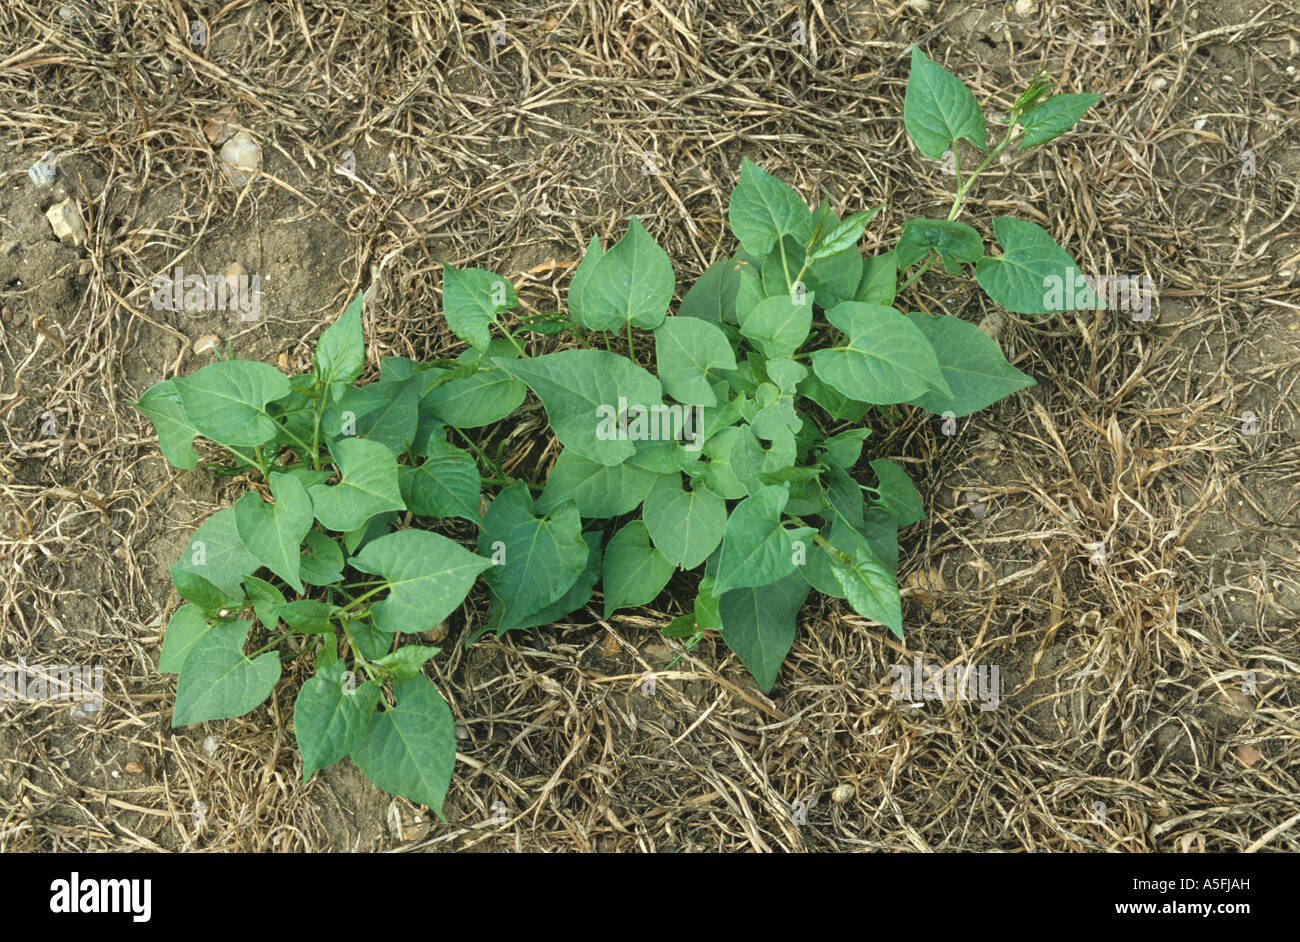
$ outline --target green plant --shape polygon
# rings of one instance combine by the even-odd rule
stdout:
[[[481,577],[489,593],[488,616],[466,636],[551,624],[585,606],[603,580],[603,615],[652,601],[677,571],[703,570],[690,611],[669,623],[665,633],[692,641],[715,629],[766,691],[771,689],[796,633],[796,614],[812,589],[846,600],[855,611],[903,636],[897,572],[899,529],[925,518],[921,498],[901,466],[883,457],[870,460],[871,486],[854,480],[872,415],[896,422],[879,408],[906,403],[937,415],[966,416],[1034,382],[1007,362],[993,339],[957,317],[896,310],[901,272],[910,286],[938,259],[952,275],[970,263],[989,298],[1015,313],[1045,313],[1047,280],[1080,274],[1066,253],[1039,227],[1003,216],[992,224],[1002,254],[986,257],[979,233],[956,219],[980,172],[1007,147],[1040,144],[1069,129],[1098,96],[1047,94],[1038,79],[1007,114],[1008,134],[989,151],[984,118],[963,83],[914,50],[905,106],[906,131],[925,157],[942,158],[964,137],[988,156],[964,179],[952,158],[958,187],[949,218],[910,220],[893,251],[864,259],[856,246],[876,210],[839,218],[826,202],[811,211],[794,190],[746,159],[728,213],[741,250],[712,264],[668,316],[676,286],[670,260],[636,219],[608,252],[593,238],[571,282],[568,314],[533,315],[509,333],[500,318],[518,304],[512,284],[489,271],[444,266],[443,309],[450,330],[469,346],[457,359],[423,364],[395,356],[381,360],[379,381],[356,385],[364,366],[360,294],[319,340],[311,373],[288,378],[264,363],[230,360],[151,386],[135,405],[155,424],[162,453],[178,468],[195,468],[197,435],[223,446],[259,485],[204,522],[171,572],[183,604],[167,626],[159,668],[179,675],[173,726],[245,714],[268,697],[288,660],[311,658],[314,672],[298,692],[293,715],[305,776],[348,755],[377,785],[440,810],[456,753],[451,711],[421,668],[438,649],[400,640],[433,629],[458,608]],[[514,415],[530,389],[540,400],[562,449],[545,483],[511,477],[471,432]],[[427,528],[441,518],[461,518],[479,529],[474,551]],[[529,357],[525,335],[571,334],[578,347]],[[650,331],[657,376],[635,362],[650,349]],[[495,494],[480,514],[484,484]],[[256,650],[246,652],[257,621]]]

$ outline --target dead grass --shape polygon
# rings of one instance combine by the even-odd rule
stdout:
[[[105,664],[106,708],[88,720],[49,706],[6,704],[0,715],[0,850],[206,849],[843,850],[1300,850],[1296,385],[1300,355],[1300,268],[1297,12],[1277,4],[1095,4],[1016,16],[1010,5],[938,3],[926,17],[903,5],[868,3],[358,3],[98,4],[71,25],[42,5],[14,0],[0,12],[3,187],[24,189],[26,166],[49,148],[62,155],[62,185],[83,200],[92,240],[76,260],[49,266],[44,282],[0,285],[7,314],[0,339],[0,660]],[[1039,320],[1003,315],[966,282],[929,274],[906,298],[913,307],[983,320],[1037,386],[944,434],[920,413],[873,437],[874,452],[908,462],[934,512],[904,540],[906,646],[834,603],[812,597],[774,696],[764,698],[716,638],[677,661],[656,630],[690,597],[684,578],[653,607],[602,623],[593,607],[568,625],[460,647],[453,636],[432,668],[465,736],[444,823],[392,838],[387,798],[345,766],[304,785],[288,722],[296,680],[246,719],[172,731],[172,681],[154,673],[161,627],[176,601],[164,577],[184,532],[239,491],[225,479],[174,473],[158,455],[149,425],[124,402],[159,377],[195,369],[194,324],[149,307],[150,281],[219,239],[277,238],[312,221],[329,234],[302,260],[303,294],[268,300],[265,322],[229,331],[235,355],[305,362],[310,342],[355,289],[367,290],[370,355],[446,356],[457,349],[435,311],[441,261],[496,268],[516,280],[524,314],[563,308],[571,268],[593,232],[608,243],[636,213],[673,258],[681,286],[732,246],[723,220],[742,154],[843,211],[883,204],[863,250],[890,248],[903,220],[949,206],[952,181],[909,146],[900,121],[908,44],[919,41],[993,108],[1006,108],[1041,64],[1064,90],[1107,94],[1083,128],[1064,141],[989,169],[962,216],[990,237],[992,217],[1010,213],[1046,226],[1089,272],[1152,275],[1161,299],[1150,324],[1107,310]],[[919,654],[932,664],[1000,664],[1005,690],[999,709],[893,700],[889,669]],[[263,147],[265,176],[239,193],[221,171],[203,124],[227,104]],[[485,433],[510,444],[512,467],[541,475],[553,457],[534,418]],[[191,47],[193,17],[204,20],[209,42]],[[1241,435],[1244,411],[1256,413],[1259,435]],[[57,435],[37,433],[46,411],[55,413]],[[658,671],[653,697],[641,693],[645,671]],[[356,177],[335,170],[353,151]],[[1246,148],[1259,170],[1242,176]]]

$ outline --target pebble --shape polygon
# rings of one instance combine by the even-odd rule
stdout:
[[[145,771],[143,765],[137,761],[127,762],[123,770],[130,774],[140,774]]]
[[[227,140],[221,149],[220,154],[227,173],[236,186],[242,188],[261,170],[261,151],[257,144],[247,132],[240,131]]]
[[[75,199],[68,198],[50,208],[45,215],[51,226],[56,237],[63,242],[68,242],[75,246],[83,246],[87,239],[87,235],[79,204]]]
[[[196,354],[202,354],[220,345],[220,337],[213,334],[205,334],[196,339],[193,346],[193,352]]]
[[[1037,3],[1033,0],[1016,0],[1014,6],[1014,10],[1017,16],[1024,18],[1033,14],[1037,9]]]
[[[852,797],[854,790],[852,785],[845,783],[836,787],[833,791],[831,797],[832,801],[837,804],[844,804]]]

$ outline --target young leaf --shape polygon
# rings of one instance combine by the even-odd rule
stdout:
[[[604,616],[607,620],[615,610],[647,604],[660,594],[674,571],[674,566],[651,544],[645,523],[633,520],[617,532],[606,547],[603,575],[604,599]]]
[[[384,790],[428,806],[442,818],[441,806],[453,771],[456,749],[453,718],[450,709],[429,680],[421,674],[393,685],[396,706],[385,710],[374,721],[367,735],[351,752],[352,759],[367,778]]]
[[[268,697],[281,675],[280,656],[272,650],[250,661],[242,651],[251,625],[250,621],[235,621],[218,625],[202,636],[189,650],[180,672],[172,721],[173,728],[214,719],[234,718],[248,713]]]
[[[957,417],[967,416],[1023,388],[1034,385],[1035,381],[1008,363],[997,343],[975,325],[950,315],[936,315],[914,312],[907,315],[908,319],[925,334],[933,348],[944,378],[951,390],[949,397],[929,391],[911,402],[938,416],[950,411]]]
[[[960,263],[976,263],[983,255],[983,244],[979,233],[969,226],[959,222],[936,219],[912,219],[904,223],[901,235],[895,251],[899,270],[905,269],[922,260],[932,249],[939,254],[949,274],[961,274]]]
[[[796,615],[809,594],[809,586],[799,574],[791,574],[764,586],[737,588],[723,593],[717,604],[717,613],[723,639],[748,670],[764,693],[770,692],[774,685],[782,662],[792,646],[796,631]]]
[[[624,407],[648,407],[662,403],[662,389],[658,379],[625,357],[607,351],[583,349],[563,351],[525,360],[493,359],[503,370],[526,383],[543,402],[554,433],[561,443],[583,457],[604,465],[620,464],[636,452],[635,444],[620,427],[619,414]]]
[[[582,297],[586,284],[604,253],[598,237],[593,235],[571,281],[568,294],[568,306],[571,317],[583,326],[590,326],[584,316]]]
[[[741,320],[740,333],[755,342],[768,358],[786,358],[792,355],[807,338],[812,321],[813,292],[807,292],[801,297],[793,297],[787,292],[763,300]]]
[[[178,568],[179,564],[174,564],[169,570],[178,593],[184,599],[195,604],[205,613],[213,616],[224,617],[223,612],[228,613],[239,610],[243,605],[245,600],[241,591],[236,587],[219,587],[196,573]]]
[[[208,622],[199,606],[192,604],[186,604],[179,607],[170,618],[164,637],[157,671],[164,673],[179,673],[189,652],[209,629]]]
[[[430,517],[459,517],[478,524],[481,478],[475,460],[471,454],[444,441],[432,439],[425,448],[426,459],[417,467],[400,467],[398,472],[401,495],[409,510],[418,515]]]
[[[349,563],[359,571],[382,576],[389,584],[390,591],[386,598],[374,604],[371,609],[375,626],[384,631],[413,634],[433,629],[463,601],[479,574],[492,565],[491,561],[468,551],[448,538],[424,530],[400,530],[369,542]]]
[[[678,317],[696,318],[715,323],[735,323],[736,294],[739,287],[739,272],[745,263],[724,257],[713,262],[700,276],[695,283],[686,293],[678,309]]]
[[[588,547],[581,534],[581,520],[576,505],[569,500],[558,502],[544,518],[535,516],[526,484],[520,483],[501,491],[488,509],[479,536],[479,553],[490,557],[495,564],[484,577],[504,606],[499,631],[515,628],[528,616],[561,598],[575,583],[587,564]]]
[[[808,374],[808,369],[798,362],[783,358],[768,360],[764,366],[768,376],[781,392],[793,393],[799,384]]]
[[[252,575],[244,577],[242,584],[259,622],[269,631],[273,631],[277,624],[280,609],[286,604],[283,594],[273,585]]]
[[[363,295],[360,291],[335,323],[324,331],[318,341],[314,357],[314,369],[317,379],[328,387],[336,399],[343,392],[344,384],[353,383],[360,375],[364,367],[364,345],[361,319]]]
[[[993,301],[1009,311],[1026,314],[1047,313],[1090,308],[1096,305],[1095,293],[1086,284],[1076,264],[1048,233],[1032,223],[1005,216],[994,220],[995,237],[1004,250],[1001,256],[986,256],[979,261],[975,272],[979,285]]]
[[[342,550],[337,542],[324,533],[313,530],[307,534],[300,557],[300,567],[299,576],[303,583],[315,586],[327,586],[341,581],[344,561]]]
[[[857,213],[829,228],[813,247],[808,258],[816,261],[856,247],[868,223],[881,208]]]
[[[477,371],[428,390],[420,400],[420,412],[422,419],[427,415],[443,423],[463,429],[476,428],[498,421],[512,413],[525,400],[526,386],[492,363],[491,357],[513,358],[517,353],[505,339],[496,339],[489,344],[487,356],[481,356],[478,350],[468,350],[456,359],[459,364],[478,364]]]
[[[898,268],[896,251],[892,250],[880,255],[864,259],[861,279],[852,299],[864,303],[886,306],[892,305],[896,297]]]
[[[840,346],[814,351],[811,356],[814,371],[820,379],[848,398],[882,405],[908,401],[932,389],[950,395],[934,352],[925,335],[895,308],[846,301],[827,313],[827,320],[848,336],[847,343]]]
[[[307,781],[314,772],[344,758],[363,742],[378,715],[376,708],[381,694],[381,686],[373,679],[357,685],[341,661],[336,661],[319,668],[314,676],[305,681],[295,701],[293,712],[294,731],[303,761],[303,782]]]
[[[341,609],[337,606],[316,599],[299,599],[279,607],[278,616],[290,627],[298,631],[315,634],[334,634],[335,628],[332,618]]]
[[[516,306],[517,298],[513,285],[506,279],[489,271],[476,268],[457,269],[445,263],[443,267],[443,312],[449,328],[460,339],[479,349],[487,349],[491,338],[490,328],[500,314]]]
[[[252,447],[268,441],[276,434],[277,426],[267,413],[267,404],[288,394],[290,390],[289,380],[272,366],[261,362],[230,360],[209,364],[187,377],[176,377],[172,381],[187,423],[205,437],[220,444],[233,447]]]
[[[969,89],[956,77],[913,47],[910,72],[904,100],[904,123],[909,136],[925,157],[940,160],[958,139],[965,138],[982,150],[987,148],[987,134],[985,120]]]
[[[679,474],[658,476],[645,500],[642,516],[650,537],[669,562],[685,570],[693,569],[706,559],[720,543],[727,516],[725,501],[702,486],[686,492],[683,488]]]
[[[408,679],[419,674],[424,663],[438,654],[440,649],[436,647],[413,645],[406,645],[374,661],[375,666],[387,673],[396,681]]]
[[[805,553],[815,531],[811,527],[784,528],[780,515],[789,499],[789,485],[764,486],[737,505],[725,525],[716,579],[716,593],[723,595],[733,588],[762,586],[772,583],[795,571],[801,550]]]
[[[900,527],[925,520],[925,511],[919,494],[905,471],[898,464],[886,459],[877,459],[869,463],[878,480],[877,490],[879,495],[879,502],[896,520]]]
[[[244,493],[233,507],[239,536],[244,545],[258,560],[300,593],[304,590],[299,577],[300,563],[300,545],[311,528],[314,518],[311,500],[302,484],[290,475],[272,472],[268,477],[269,488],[275,499],[273,504],[265,503],[255,492]]]
[[[258,559],[249,552],[239,537],[235,511],[228,507],[214,513],[198,528],[173,568],[193,573],[218,586],[235,586],[247,575],[254,573],[261,565]]]
[[[782,235],[792,235],[801,244],[806,244],[813,232],[816,220],[805,203],[792,188],[745,157],[742,163],[739,181],[730,197],[728,215],[731,228],[747,253],[759,258],[766,256]]]
[[[680,403],[691,405],[715,406],[717,401],[710,385],[710,369],[735,370],[736,364],[733,350],[727,336],[720,328],[705,320],[681,316],[667,318],[655,331],[655,346],[659,377],[665,391]]]
[[[831,567],[835,578],[839,581],[849,603],[858,614],[886,625],[896,637],[902,639],[901,601],[895,578],[884,565],[872,555],[865,544],[858,544],[851,558],[832,557]]]
[[[399,381],[382,381],[359,387],[349,386],[323,410],[321,429],[331,439],[353,436],[383,443],[396,455],[406,453],[416,437],[419,421],[419,410],[425,374],[420,373]]]
[[[645,499],[656,479],[656,474],[628,463],[612,466],[607,466],[592,462],[566,449],[561,452],[552,469],[543,492],[537,500],[537,509],[546,512],[565,499],[573,498],[581,516],[588,519],[614,517],[634,510]]]
[[[1019,122],[1026,132],[1020,141],[1019,150],[1048,142],[1066,132],[1078,122],[1086,110],[1096,104],[1102,96],[1094,94],[1057,94],[1039,103],[1021,116]]]
[[[845,469],[850,469],[859,460],[863,442],[871,433],[871,429],[859,428],[849,430],[831,437],[821,443],[826,453],[827,459]]]
[[[179,395],[172,380],[163,380],[150,387],[133,405],[150,420],[157,433],[160,451],[173,466],[186,470],[194,470],[198,461],[192,442],[198,433],[185,417]]]
[[[656,329],[663,321],[675,289],[675,279],[669,257],[654,241],[634,215],[624,237],[599,258],[583,283],[580,310],[583,326],[599,330],[623,330],[628,323],[644,329]]]
[[[343,438],[332,443],[331,450],[341,473],[340,482],[335,485],[318,484],[307,489],[317,518],[327,529],[344,532],[359,529],[370,517],[385,511],[406,509],[399,490],[396,460],[391,450],[378,442],[355,438]]]

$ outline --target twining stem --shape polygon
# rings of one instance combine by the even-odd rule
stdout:
[[[447,426],[459,435],[483,463],[487,467],[493,469],[500,477],[505,477],[503,469],[490,459],[482,449],[459,428],[453,425]]]

